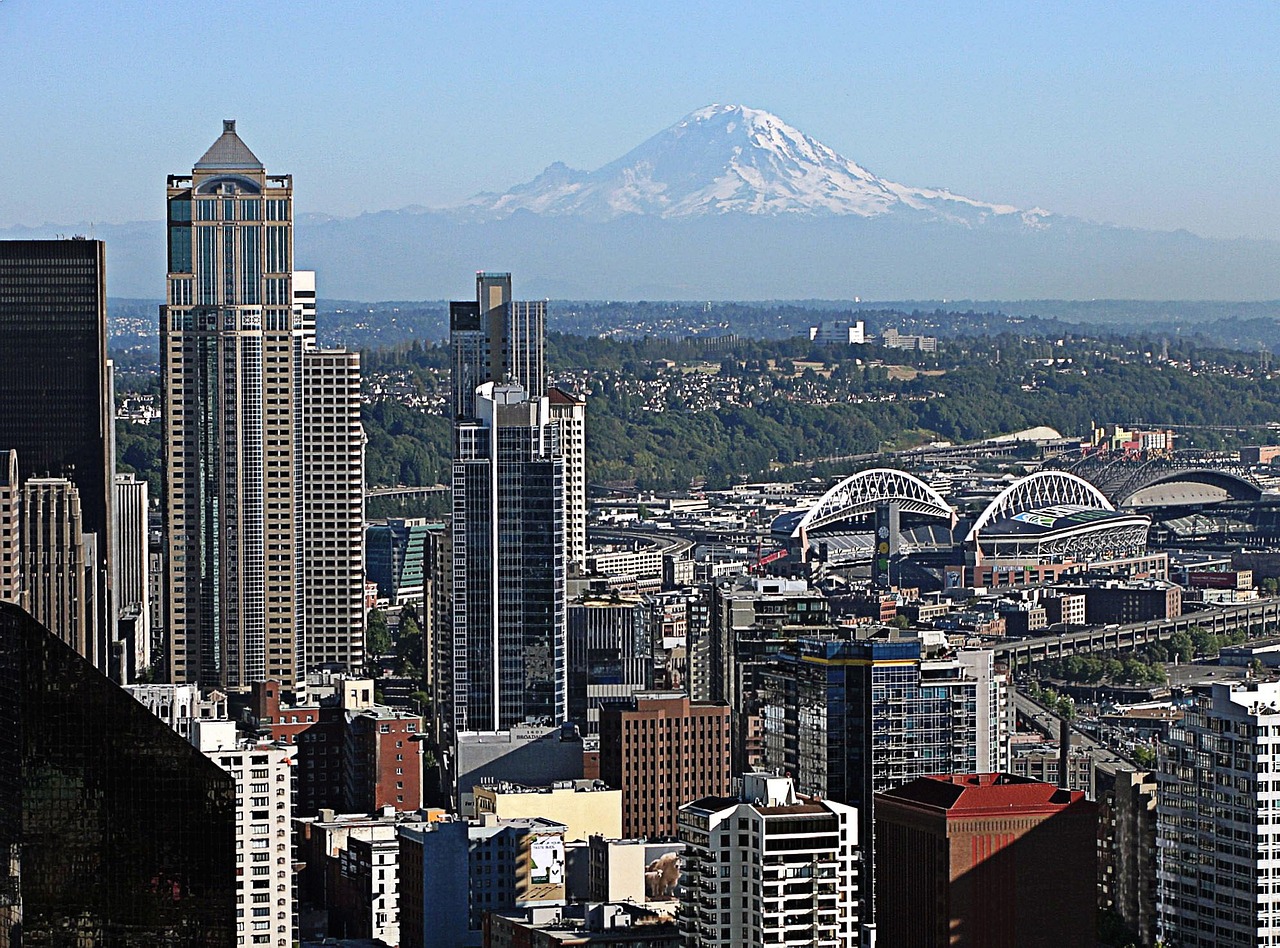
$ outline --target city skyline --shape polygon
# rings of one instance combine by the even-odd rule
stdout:
[[[494,29],[473,33],[473,8],[400,6],[377,18],[337,8],[291,18],[291,43],[279,44],[270,30],[243,34],[234,12],[206,26],[210,39],[177,64],[165,55],[164,21],[140,9],[55,8],[16,0],[0,7],[0,40],[12,76],[11,147],[0,160],[6,179],[37,163],[50,173],[0,197],[0,228],[154,220],[162,209],[146,184],[198,146],[198,137],[178,135],[169,119],[173,95],[201,102],[192,127],[235,115],[265,151],[286,156],[307,187],[299,196],[299,211],[342,215],[419,205],[439,208],[529,179],[554,161],[593,170],[686,113],[712,102],[739,102],[776,112],[881,176],[996,201],[1126,226],[1189,231],[1207,236],[1280,238],[1280,199],[1269,185],[1269,157],[1276,148],[1273,50],[1280,18],[1256,2],[1209,8],[1147,4],[1031,11],[1009,4],[993,8],[926,3],[852,11],[823,4],[784,16],[763,5],[663,10],[663,15],[569,5],[527,17],[519,4],[489,3],[481,12]],[[245,50],[271,51],[227,77],[219,53],[231,29]],[[481,137],[495,121],[523,143],[520,149],[453,148],[452,143]],[[256,60],[272,63],[270,103],[253,93],[266,81]],[[314,58],[348,63],[356,56],[358,70],[314,70]],[[109,185],[83,191],[60,183],[88,178]],[[93,112],[84,108],[79,88],[97,89]],[[148,149],[118,148],[124,130]],[[142,52],[123,61],[104,52],[128,47]],[[290,124],[272,118],[278,107],[299,117]],[[807,56],[806,69],[794,68],[798,49]]]

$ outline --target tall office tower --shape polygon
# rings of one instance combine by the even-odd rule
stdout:
[[[235,791],[233,781],[170,728],[17,606],[0,603],[0,881],[0,948],[20,945],[166,945],[199,948],[233,945],[236,917]]]
[[[680,808],[679,836],[686,845],[678,920],[687,948],[711,948],[780,946],[846,948],[864,944],[858,911],[861,869],[857,810],[837,802],[798,797],[789,777],[758,773],[745,774],[738,799],[721,796],[699,799]]]
[[[238,740],[234,721],[194,721],[191,742],[235,781],[236,909],[236,946],[266,945],[289,948],[294,944],[296,902],[292,831],[293,769],[290,750],[271,744]]]
[[[1195,687],[1194,703],[1171,730],[1168,742],[1160,745],[1157,802],[1157,860],[1159,937],[1178,948],[1199,948],[1280,944],[1280,885],[1275,884],[1280,828],[1280,781],[1275,780],[1276,755],[1280,753],[1280,682],[1252,682],[1244,684],[1214,684]]]
[[[765,766],[793,774],[800,792],[849,803],[860,811],[860,839],[869,854],[873,849],[872,795],[923,775],[990,772],[1007,762],[1007,723],[1003,678],[991,674],[989,657],[981,653],[965,660],[922,661],[920,640],[853,640],[833,635],[813,636],[780,653],[771,666],[762,666],[756,671],[757,699],[763,728],[762,757]],[[867,876],[864,898],[871,899],[872,878]],[[871,918],[870,905],[864,905],[864,917]]]
[[[171,681],[234,688],[271,677],[292,685],[303,667],[299,511],[301,352],[306,339],[303,316],[294,314],[291,176],[269,175],[227,120],[222,134],[187,174],[168,177],[169,280],[161,320],[165,392],[164,402],[168,603],[169,672]]]
[[[82,511],[77,487],[65,478],[33,478],[26,479],[22,492],[22,527],[21,536],[23,584],[29,610],[39,622],[95,665],[101,668],[103,643],[96,640],[93,616],[99,591],[96,584],[97,574],[93,568],[96,536],[84,534]]]
[[[693,702],[680,692],[649,692],[603,706],[600,722],[600,776],[609,786],[623,790],[623,833],[625,838],[671,838],[676,835],[679,806],[702,797],[725,796],[730,790],[731,767],[730,708],[722,703]]]
[[[477,413],[476,389],[485,382],[521,384],[532,401],[545,395],[545,301],[512,302],[511,274],[478,272],[476,278],[476,301],[454,301],[450,305],[450,341],[452,352],[452,415],[455,421],[475,418]]]
[[[881,943],[925,948],[1009,946],[1042,948],[1097,945],[1097,808],[1083,793],[1012,775],[984,773],[923,777],[876,795],[876,928]]]
[[[0,600],[26,606],[23,590],[21,546],[21,487],[16,450],[0,451]]]
[[[578,396],[552,386],[547,392],[552,417],[560,422],[565,460],[565,542],[566,565],[569,570],[585,568],[587,553],[586,515],[587,511],[585,435],[586,401]]]
[[[302,487],[303,610],[305,618],[306,661],[310,667],[329,663],[352,671],[364,665],[364,437],[361,422],[360,353],[309,348],[302,355],[303,406]]]
[[[116,474],[114,482],[114,500],[117,548],[117,605],[122,641],[128,649],[125,659],[127,680],[134,681],[141,670],[150,666],[152,655],[149,549],[149,503],[147,482],[129,474]]]
[[[598,734],[601,706],[612,699],[628,698],[638,692],[652,690],[654,685],[654,664],[650,625],[650,604],[640,596],[616,596],[585,596],[569,604],[567,612],[567,646],[569,674],[569,716],[584,734]]]
[[[559,426],[551,420],[546,399],[529,400],[520,385],[483,383],[476,394],[477,419],[456,425],[457,450],[452,475],[453,634],[448,662],[451,669],[448,688],[441,690],[453,731],[500,730],[526,722],[562,723],[568,716],[563,533],[563,468]]]
[[[95,585],[103,591],[91,621],[90,641],[114,640],[111,486],[114,470],[114,404],[106,344],[105,245],[100,241],[74,239],[0,241],[0,335],[5,355],[0,364],[0,449],[16,450],[19,477],[62,477],[71,480],[79,494],[84,533],[93,534]],[[115,674],[120,670],[109,666],[113,651],[105,646],[92,658],[101,670]]]

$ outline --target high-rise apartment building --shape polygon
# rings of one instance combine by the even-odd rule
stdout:
[[[475,730],[502,730],[526,722],[560,723],[568,714],[563,535],[563,466],[559,426],[551,419],[546,398],[530,399],[520,385],[483,383],[476,394],[476,419],[461,422],[454,428],[457,448],[452,473],[453,513],[452,520],[453,628],[447,647],[448,676],[441,676],[440,697],[454,733]]]
[[[230,777],[16,605],[0,603],[0,880],[0,948],[22,945],[169,945],[181,948],[222,948],[233,943],[236,921],[235,787]]]
[[[99,240],[0,240],[0,331],[5,357],[0,364],[0,450],[16,450],[19,478],[67,478],[78,492],[83,532],[91,536],[93,583],[101,591],[84,641],[102,646],[88,656],[102,671],[118,675],[121,669],[111,666],[118,650],[107,645],[116,639],[113,597],[112,480],[114,473],[114,410],[111,376],[106,347],[105,245]]]
[[[586,514],[587,510],[586,478],[585,429],[586,402],[583,398],[553,386],[547,392],[552,417],[560,423],[565,464],[565,552],[567,568],[571,570],[585,568],[587,556]]]
[[[1244,684],[1214,684],[1196,687],[1194,701],[1159,749],[1157,807],[1158,936],[1179,948],[1280,945],[1280,886],[1275,881],[1280,869],[1280,781],[1275,779],[1276,755],[1280,755],[1280,682],[1252,682]]]
[[[600,715],[600,777],[609,786],[623,790],[623,835],[627,838],[674,838],[680,806],[702,797],[724,797],[731,789],[730,708],[722,703],[691,702],[686,694],[674,692],[640,693],[629,699],[604,706]]]
[[[476,276],[476,301],[455,301],[450,304],[450,341],[452,352],[452,416],[456,420],[475,418],[477,413],[476,389],[485,382],[503,383],[512,382],[522,386],[531,400],[538,400],[546,393],[545,346],[545,301],[513,301],[510,273],[478,272]]]
[[[351,528],[361,514],[353,491],[361,456],[354,357],[315,350],[315,274],[293,270],[292,176],[270,175],[227,120],[221,135],[187,175],[172,175],[168,182],[169,281],[161,319],[164,396],[168,601],[166,619],[170,680],[234,688],[275,677],[291,687],[305,669],[320,662],[355,663],[363,653],[363,616],[351,613],[353,575],[361,560],[359,531]],[[327,571],[328,586],[306,580],[309,571]],[[314,636],[308,628],[307,605],[318,609]]]
[[[121,629],[129,628],[122,639],[130,648],[124,657],[129,681],[135,680],[139,671],[150,666],[152,658],[149,534],[149,503],[147,482],[129,474],[116,474],[113,484],[117,571],[116,604]]]
[[[269,945],[279,948],[290,948],[294,943],[296,905],[292,840],[293,768],[289,750],[274,745],[239,740],[233,721],[196,721],[193,728],[192,743],[234,780],[236,796],[235,844],[236,850],[236,946]]]
[[[354,352],[313,349],[304,351],[302,360],[303,420],[302,483],[303,605],[307,666],[334,665],[355,670],[364,664],[364,497],[363,470],[364,440],[361,419],[360,355]]]
[[[834,801],[799,798],[789,777],[753,773],[744,775],[740,797],[704,797],[680,808],[679,834],[686,847],[678,919],[687,948],[747,948],[779,945],[831,948],[852,948],[863,943],[858,905],[862,872],[857,811]]]
[[[761,756],[765,766],[793,774],[799,792],[848,803],[860,810],[860,838],[868,854],[873,850],[872,795],[924,775],[994,771],[1007,765],[1007,709],[1004,679],[993,672],[990,653],[977,651],[963,660],[923,661],[920,639],[858,640],[833,635],[800,639],[795,647],[779,654],[771,666],[761,666],[755,677],[762,732]],[[864,894],[870,898],[872,879],[867,877]]]
[[[1097,807],[1081,792],[1006,774],[982,773],[923,777],[876,795],[876,927],[881,943],[926,948],[957,948],[1091,946],[1096,944]]]

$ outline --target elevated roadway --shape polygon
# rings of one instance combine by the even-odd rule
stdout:
[[[1102,650],[1128,650],[1146,644],[1166,639],[1178,632],[1188,632],[1192,625],[1221,636],[1244,628],[1252,638],[1275,634],[1280,628],[1280,597],[1269,597],[1246,603],[1219,605],[1171,619],[1147,621],[1000,643],[992,647],[997,661],[1006,661],[1011,668],[1049,659]]]

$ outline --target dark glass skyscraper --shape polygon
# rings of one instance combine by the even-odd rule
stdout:
[[[232,778],[18,607],[0,602],[0,860],[0,947],[84,945],[225,947],[235,940],[235,790]]]
[[[457,453],[453,464],[453,633],[447,660],[446,718],[455,732],[504,729],[523,722],[561,723],[568,715],[565,627],[564,502],[564,464],[558,423],[552,421],[546,398],[529,400],[520,385],[480,385],[476,400],[478,419],[456,426]]]
[[[104,671],[112,670],[114,636],[111,594],[111,545],[114,412],[106,345],[105,245],[100,240],[0,240],[0,335],[4,352],[0,372],[0,450],[16,450],[20,479],[63,476],[77,488],[84,533],[97,536],[94,542],[98,589],[105,590],[92,617],[86,655]]]

